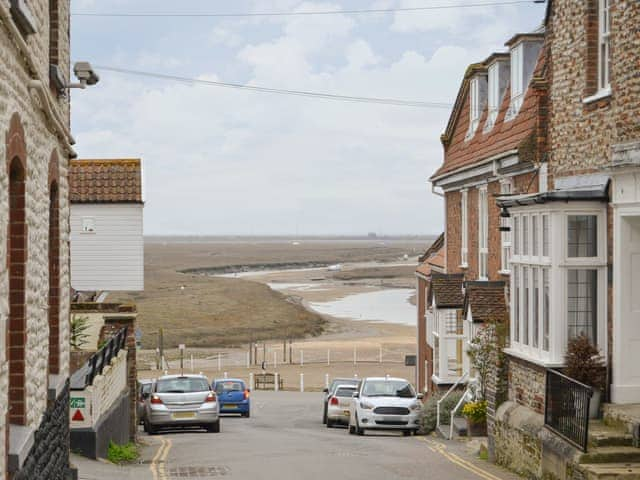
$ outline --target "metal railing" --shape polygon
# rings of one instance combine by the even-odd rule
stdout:
[[[121,350],[125,348],[128,328],[125,327],[120,330],[97,352],[88,359],[84,366],[74,373],[71,378],[70,384],[71,390],[82,390],[93,383],[94,378],[98,375],[102,374],[105,366],[109,365],[111,361]]]
[[[451,394],[451,392],[455,390],[459,384],[463,382],[468,376],[470,372],[465,372],[450,388],[445,394],[445,395],[438,400],[436,404],[436,412],[437,416],[436,421],[436,430],[438,430],[440,426],[440,406],[443,401]]]
[[[570,443],[586,452],[588,440],[589,410],[590,401],[593,393],[593,389],[553,369],[548,369],[546,375],[545,415],[544,416],[545,426]]]

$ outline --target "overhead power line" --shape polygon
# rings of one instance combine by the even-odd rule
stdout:
[[[539,0],[507,0],[503,1],[482,2],[458,4],[445,4],[417,7],[380,8],[374,9],[327,10],[311,11],[266,12],[224,13],[187,13],[169,12],[165,13],[157,12],[125,13],[127,12],[73,12],[71,16],[100,17],[189,17],[193,18],[202,17],[269,17],[292,16],[333,15],[339,14],[346,15],[371,14],[382,14],[408,12],[415,12],[448,9],[475,8],[493,6],[504,6],[520,4],[528,4],[543,3]]]
[[[408,107],[449,109],[453,106],[448,103],[405,100],[392,98],[366,97],[360,96],[339,95],[321,92],[272,88],[250,85],[215,81],[184,77],[172,75],[112,67],[95,65],[96,70],[108,71],[122,74],[139,76],[173,81],[190,84],[238,89],[264,93],[299,96],[332,100]]]

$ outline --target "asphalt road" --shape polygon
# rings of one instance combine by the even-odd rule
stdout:
[[[349,480],[434,479],[475,480],[493,480],[518,478],[468,454],[460,442],[442,442],[432,437],[404,437],[396,433],[367,434],[363,437],[351,435],[343,428],[326,428],[321,422],[321,395],[316,393],[272,392],[252,392],[252,418],[222,417],[222,432],[218,434],[199,432],[173,432],[151,437],[142,434],[154,449],[151,463],[120,474],[119,478],[152,478],[156,480],[175,480],[188,478],[205,479],[223,478],[249,480],[330,479]]]

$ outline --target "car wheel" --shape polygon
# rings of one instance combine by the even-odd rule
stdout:
[[[332,420],[327,418],[326,424],[327,428],[331,428],[335,425],[334,424]]]
[[[357,416],[355,418],[355,431],[357,435],[362,436],[363,436],[365,432],[364,428],[360,427],[360,425]]]
[[[205,426],[207,432],[212,433],[219,433],[220,431],[220,420],[217,421],[211,424]]]
[[[250,411],[248,411],[244,413],[243,412],[242,416],[248,418],[250,418]]]
[[[155,435],[159,432],[158,431],[157,427],[153,426],[147,419],[145,422],[145,431],[150,435]]]
[[[327,414],[327,405],[325,404],[323,412],[323,418],[322,422],[323,424],[327,424],[328,419]]]

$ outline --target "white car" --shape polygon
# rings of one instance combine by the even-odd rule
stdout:
[[[328,397],[327,408],[327,419],[326,423],[328,429],[337,424],[348,424],[350,416],[350,406],[352,397],[356,389],[356,385],[348,385],[341,384],[336,386],[332,394]]]
[[[422,404],[421,399],[423,395],[417,395],[411,384],[406,379],[387,377],[367,377],[362,380],[352,398],[350,408],[349,433],[363,435],[366,430],[393,430],[402,431],[406,437],[418,430],[419,414]]]

